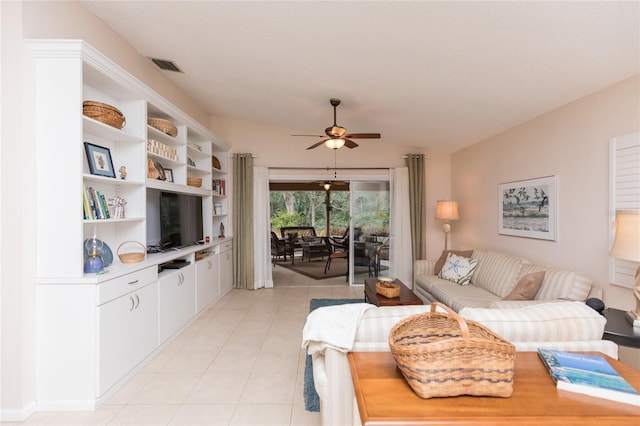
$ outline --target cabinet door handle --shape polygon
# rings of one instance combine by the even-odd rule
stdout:
[[[184,276],[181,272],[180,274],[180,285],[183,285],[184,281]]]
[[[138,283],[140,281],[137,279],[135,280],[127,283],[130,285],[133,285]]]
[[[211,269],[212,267],[212,262],[210,261],[208,261],[208,269]]]
[[[130,296],[131,306],[129,310],[130,312],[134,310],[135,306],[135,302],[133,296]]]
[[[139,307],[140,301],[139,297],[136,293],[135,297],[136,299],[136,304],[135,309],[137,309]]]

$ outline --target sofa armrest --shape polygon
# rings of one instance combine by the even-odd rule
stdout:
[[[323,354],[318,353],[313,355],[313,374],[317,392],[320,397],[321,413],[321,424],[324,426],[330,426],[353,425],[354,402],[355,396],[347,354],[330,348],[327,348]]]
[[[604,295],[603,289],[595,285],[592,285],[592,286],[589,293],[587,297],[587,299],[592,298],[596,298],[602,300]]]
[[[414,264],[414,276],[423,275],[434,275],[434,269],[436,260],[429,260],[423,259],[425,260],[416,260]]]

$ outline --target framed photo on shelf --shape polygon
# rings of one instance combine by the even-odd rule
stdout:
[[[166,182],[174,182],[173,173],[172,169],[167,168],[163,168],[166,180]]]
[[[94,175],[115,178],[116,176],[109,148],[103,147],[86,142],[84,142],[85,150],[88,162],[90,173]]]
[[[557,237],[556,213],[557,209],[556,190],[556,176],[538,178],[506,183],[498,185],[499,199],[499,223],[498,230],[499,234],[540,239],[556,241]]]

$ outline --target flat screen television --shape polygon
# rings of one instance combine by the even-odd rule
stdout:
[[[202,198],[199,196],[179,193],[165,192],[160,191],[159,194],[158,207],[159,217],[160,239],[156,247],[160,250],[164,250],[172,248],[178,248],[193,245],[202,242],[203,238]]]

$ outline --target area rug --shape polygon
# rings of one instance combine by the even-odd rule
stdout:
[[[312,356],[307,354],[305,362],[304,383],[304,392],[305,410],[313,412],[320,412],[320,404],[319,397],[315,389],[313,375]],[[320,307],[329,306],[352,303],[362,303],[364,299],[311,299],[310,304],[310,312]]]
[[[347,262],[343,259],[332,261],[330,268],[325,275],[324,270],[326,264],[326,260],[312,260],[312,261],[296,259],[293,265],[292,265],[290,260],[286,261],[278,261],[275,265],[289,269],[295,272],[316,280],[320,280],[342,276],[346,276],[347,270]],[[355,274],[368,272],[368,267],[362,267],[356,266]]]

